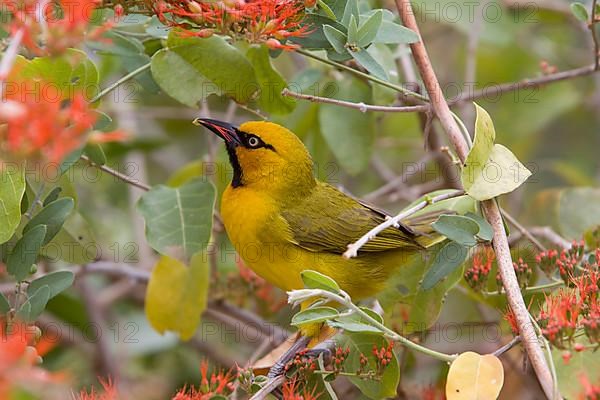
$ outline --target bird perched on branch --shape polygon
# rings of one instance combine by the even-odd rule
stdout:
[[[207,128],[224,140],[233,170],[233,179],[222,195],[221,214],[228,236],[245,263],[259,275],[271,283],[286,291],[303,288],[301,271],[311,269],[333,278],[354,300],[371,296],[381,289],[394,270],[401,267],[411,255],[441,240],[429,225],[431,219],[407,221],[383,231],[360,248],[357,257],[348,259],[342,256],[349,244],[354,242],[374,227],[385,221],[388,215],[345,194],[334,187],[315,178],[311,156],[299,138],[288,129],[271,122],[246,122],[238,128],[226,122],[209,119],[198,119],[193,122]],[[313,337],[319,334],[320,325],[301,326],[302,334]]]

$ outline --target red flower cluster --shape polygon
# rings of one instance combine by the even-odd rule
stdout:
[[[237,302],[241,305],[249,298],[254,296],[268,306],[270,312],[277,312],[287,304],[287,300],[283,293],[277,289],[271,284],[255,273],[239,259],[236,263],[240,274],[232,273],[229,277],[227,295],[235,294]],[[239,287],[240,281],[244,287],[242,288]]]
[[[10,30],[13,36],[20,30],[22,34],[22,44],[36,54],[60,54],[70,47],[74,47],[86,39],[96,39],[113,25],[109,23],[98,26],[87,32],[94,10],[102,3],[97,0],[79,0],[75,2],[67,2],[60,0],[0,0],[0,5],[12,15]]]
[[[554,295],[546,296],[545,303],[540,311],[539,320],[543,333],[557,348],[565,348],[572,343],[576,329],[583,329],[591,344],[600,347],[600,304],[599,300],[600,282],[600,269],[597,262],[590,264],[586,264],[584,272],[576,277],[570,276],[569,287],[573,285],[574,289],[569,288],[561,289]],[[600,250],[596,250],[596,257],[600,256]],[[573,347],[577,350],[579,345],[575,343]]]
[[[383,370],[391,363],[393,355],[393,350],[394,342],[390,341],[387,346],[382,346],[384,347],[379,348],[375,345],[373,345],[372,352],[375,358],[377,366],[377,375],[380,376],[383,374]]]
[[[343,369],[343,365],[347,358],[351,350],[347,347],[346,349],[340,347],[336,347],[333,356],[332,362],[334,373],[338,373],[342,371]]]
[[[0,128],[0,153],[3,158],[39,158],[54,163],[58,163],[69,153],[82,145],[86,139],[85,134],[91,129],[97,118],[82,94],[77,94],[68,103],[31,98],[17,99],[8,99],[0,104],[0,124],[7,124]],[[102,134],[94,135],[92,140],[97,141],[121,140],[126,136],[120,132],[114,132],[106,135]]]
[[[600,381],[596,384],[591,383],[587,375],[583,373],[579,378],[580,383],[583,387],[583,392],[577,397],[581,400],[600,400]]]
[[[226,372],[222,370],[208,374],[208,362],[203,360],[200,367],[201,377],[201,382],[199,388],[197,389],[193,387],[181,389],[173,398],[173,400],[207,400],[217,395],[226,396],[232,393],[234,389],[233,382],[236,378],[236,376],[231,370]]]
[[[90,392],[82,390],[78,395],[77,400],[118,400],[118,395],[116,387],[112,380],[104,380],[100,379],[100,383],[103,389],[103,392],[99,393],[92,388]]]
[[[492,264],[495,258],[495,254],[493,250],[490,246],[484,246],[474,254],[471,267],[465,271],[464,277],[468,284],[475,290],[480,291],[484,289],[487,283],[487,279],[492,267]]]
[[[301,391],[300,386],[300,380],[296,378],[287,381],[283,384],[282,389],[283,400],[317,400],[320,395],[315,393],[317,387],[313,387],[312,391],[309,391],[305,384]]]
[[[41,361],[40,355],[49,350],[51,346],[43,337],[36,326],[13,322],[10,327],[6,327],[6,322],[0,320],[0,399],[6,399],[10,397],[10,393],[15,386],[28,387],[35,385],[43,386],[53,382],[61,381],[63,376],[46,371],[38,366]]]
[[[292,49],[298,46],[293,44],[281,44],[289,38],[303,36],[308,33],[308,28],[300,25],[304,15],[304,3],[296,0],[275,0],[255,1],[233,0],[225,1],[165,0],[150,3],[161,22],[171,26],[176,26],[183,29],[186,35],[201,37],[208,37],[215,33],[226,35],[252,43],[263,43],[271,48]]]

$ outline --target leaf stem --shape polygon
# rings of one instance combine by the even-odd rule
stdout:
[[[523,290],[523,293],[528,294],[543,292],[547,290],[547,289],[551,289],[559,287],[564,286],[564,282],[556,280],[550,283],[546,284],[528,287]],[[502,291],[495,291],[493,292],[482,292],[486,296],[496,296],[506,294]]]
[[[152,63],[148,63],[139,67],[116,81],[107,87],[103,89],[95,96],[88,102],[95,103],[122,84],[149,69]]]

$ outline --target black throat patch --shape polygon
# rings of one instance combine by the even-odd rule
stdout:
[[[228,154],[230,163],[233,169],[233,176],[231,184],[232,187],[235,188],[242,186],[242,178],[243,172],[240,165],[236,152],[236,145],[227,144],[226,147]]]

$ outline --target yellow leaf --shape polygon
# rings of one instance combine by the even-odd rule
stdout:
[[[199,323],[202,312],[206,309],[209,280],[209,270],[206,260],[206,253],[201,251],[193,255],[189,267],[174,258],[166,256],[161,257],[152,272],[146,293],[145,310],[147,318],[153,327],[161,334],[167,331],[173,331],[179,334],[183,340],[188,340],[193,336]]]
[[[503,367],[501,362],[496,356],[488,354],[483,356],[473,352],[466,352],[461,354],[451,365],[448,374],[446,386],[446,396],[448,400],[492,400],[497,399],[503,385],[504,375]]]

